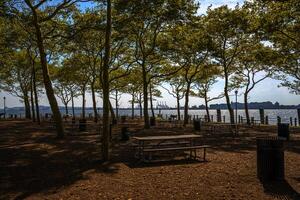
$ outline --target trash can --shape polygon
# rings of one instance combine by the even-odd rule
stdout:
[[[86,131],[86,119],[80,119],[79,122],[79,131]]]
[[[128,141],[129,140],[129,136],[128,127],[122,127],[121,130],[121,140],[124,141]]]
[[[125,123],[126,122],[126,118],[128,117],[125,116],[121,116],[121,123]]]
[[[268,137],[266,138],[257,138],[257,176],[262,182],[269,181],[284,180],[284,140],[280,139],[276,137]]]
[[[289,128],[289,124],[287,123],[278,123],[278,137],[281,137],[286,139],[289,140],[289,133],[290,135]]]
[[[194,129],[194,130],[199,131],[201,130],[201,124],[200,120],[195,120],[193,121]]]
[[[150,117],[150,126],[155,126],[156,124],[156,122],[155,117]]]

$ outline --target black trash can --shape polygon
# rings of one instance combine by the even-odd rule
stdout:
[[[284,140],[280,139],[276,137],[270,137],[268,138],[257,138],[257,177],[263,182],[269,181],[284,180]]]
[[[128,117],[125,116],[121,116],[121,123],[125,123],[126,122],[126,118]]]
[[[201,130],[201,124],[200,120],[195,120],[193,121],[194,129],[194,130],[199,131]]]
[[[290,135],[289,128],[289,124],[287,123],[278,123],[278,137],[281,137],[286,139],[289,140],[289,133]]]
[[[79,122],[79,131],[86,131],[86,119],[80,119]]]
[[[128,141],[129,140],[129,136],[128,127],[122,127],[121,130],[121,140],[124,141]]]
[[[150,126],[155,126],[156,124],[156,122],[155,117],[150,117]]]

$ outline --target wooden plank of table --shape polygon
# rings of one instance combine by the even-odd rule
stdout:
[[[151,136],[137,137],[133,137],[133,139],[141,141],[145,141],[158,140],[164,140],[181,139],[187,139],[198,138],[202,137],[199,135],[192,134],[188,135],[177,135],[161,136]]]

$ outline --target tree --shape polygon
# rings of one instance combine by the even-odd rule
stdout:
[[[152,115],[152,117],[155,117],[153,102],[153,101],[157,100],[152,97],[161,97],[161,91],[159,89],[155,88],[154,82],[153,84],[152,82],[149,86],[149,93],[150,107]]]
[[[281,86],[288,87],[292,93],[299,94],[300,74],[300,50],[299,46],[300,38],[299,28],[300,24],[300,17],[299,12],[300,2],[296,0],[289,0],[287,1],[267,1],[269,2],[257,1],[253,2],[251,6],[258,9],[258,13],[260,17],[260,23],[265,40],[272,43],[273,47],[278,53],[278,57],[282,59],[277,59],[275,63],[279,70],[279,72],[287,74],[289,76],[276,76],[283,81]]]
[[[185,96],[185,82],[182,76],[174,75],[165,80],[169,84],[169,88],[167,85],[166,87],[162,85],[163,88],[171,95],[175,98],[176,98],[177,115],[177,119],[180,120],[181,120],[180,108],[181,108],[180,104],[180,100]]]
[[[246,16],[247,16],[243,9],[236,7],[234,10],[230,9],[226,6],[222,6],[215,9],[208,9],[206,20],[206,30],[212,38],[213,45],[212,52],[212,58],[218,65],[222,67],[222,71],[225,82],[224,85],[224,94],[230,116],[230,120],[231,124],[235,124],[233,109],[231,105],[231,101],[229,95],[229,91],[234,88],[230,88],[230,76],[234,73],[237,66],[236,63],[236,58],[241,52],[243,48],[244,36],[245,38],[244,30],[249,26]]]
[[[74,0],[64,0],[57,4],[53,3],[47,4],[47,0],[39,2],[35,4],[29,0],[24,0],[29,9],[26,14],[28,14],[26,17],[30,22],[34,28],[34,32],[37,45],[39,52],[40,61],[42,69],[43,75],[43,79],[47,97],[52,111],[54,120],[56,125],[57,138],[64,138],[64,132],[61,115],[59,109],[55,96],[51,80],[49,74],[47,55],[45,48],[45,41],[47,34],[53,32],[53,30],[47,33],[43,33],[42,27],[45,23],[50,21],[64,10],[68,8],[78,1]]]
[[[77,12],[74,18],[74,27],[70,28],[71,36],[71,40],[68,40],[69,44],[66,51],[69,54],[81,54],[83,59],[81,63],[85,70],[85,76],[87,81],[85,89],[91,90],[94,115],[94,121],[97,122],[98,121],[98,117],[96,101],[96,92],[99,92],[101,88],[101,85],[99,76],[101,76],[101,69],[103,64],[104,50],[105,23],[105,12],[102,8],[99,10],[89,10],[84,13]]]
[[[111,16],[112,18],[111,10],[112,12],[111,4],[111,0],[107,0],[106,5],[107,12],[106,23],[105,44],[105,48],[104,61],[102,71],[102,77],[103,103],[103,119],[102,150],[102,154],[104,162],[109,160],[109,150],[110,146],[109,141],[110,136],[109,133],[110,132],[109,127],[110,122],[109,117],[109,93],[110,89],[109,80],[109,68],[111,48],[111,39],[112,25],[112,21]]]
[[[184,117],[184,125],[188,124],[188,120],[189,118],[188,114],[189,102],[189,98],[192,84],[203,69],[203,65],[209,57],[210,53],[210,37],[206,33],[203,28],[202,18],[194,19],[194,22],[187,25],[178,26],[172,30],[172,46],[173,52],[172,57],[172,61],[182,69],[178,73],[179,77],[181,75],[185,82],[185,94]],[[191,27],[196,27],[197,32]]]
[[[24,102],[25,110],[25,117],[29,119],[31,119],[31,110],[29,93],[31,89],[31,71],[30,64],[28,61],[27,57],[27,53],[24,49],[23,51],[15,52],[5,55],[9,56],[7,60],[2,60],[2,62],[4,61],[4,66],[0,75],[1,80],[1,84],[0,86],[3,90],[8,92],[13,95],[18,97]]]
[[[67,115],[69,114],[68,109],[68,105],[71,100],[72,100],[71,91],[69,89],[70,86],[69,85],[67,82],[67,81],[62,80],[65,78],[61,77],[60,76],[60,80],[58,77],[58,79],[54,81],[54,88],[57,98],[58,96],[64,105],[65,107],[65,114]]]
[[[250,92],[254,89],[257,84],[261,82],[267,78],[271,77],[274,72],[274,60],[276,60],[276,55],[270,47],[266,47],[262,44],[260,42],[256,42],[250,39],[248,49],[246,46],[238,57],[237,63],[239,67],[236,70],[235,74],[233,78],[233,84],[238,85],[241,87],[244,87],[244,98],[245,112],[247,124],[250,124],[250,119],[248,107],[248,100]]]
[[[131,100],[129,101],[131,104],[131,115],[132,119],[133,119],[135,115],[134,112],[135,108],[134,107],[135,103],[139,103],[141,109],[141,107],[142,101],[138,101],[139,94],[143,93],[142,92],[142,83],[141,85],[142,80],[140,78],[138,71],[138,69],[134,68],[131,71],[131,72],[127,78],[125,79],[127,80],[129,84],[126,85],[125,88],[126,93],[129,93],[131,96]]]
[[[185,22],[196,10],[196,6],[193,1],[156,1],[156,2],[145,0],[143,1],[136,0],[132,1],[118,1],[116,8],[120,13],[124,13],[124,31],[128,33],[132,39],[132,46],[134,49],[134,58],[137,64],[140,68],[143,82],[143,100],[144,128],[150,128],[148,108],[149,89],[148,88],[151,82],[151,79],[166,76],[161,70],[164,65],[162,63],[164,59],[159,49],[160,40],[164,37],[164,33],[168,29],[168,25],[173,25],[177,22]]]
[[[213,97],[209,97],[208,93],[211,91],[212,86],[216,83],[217,83],[217,79],[220,75],[220,69],[212,64],[207,63],[201,72],[201,74],[197,75],[196,81],[194,82],[193,87],[197,90],[195,91],[193,90],[191,95],[196,96],[204,99],[206,112],[208,122],[210,122],[210,116],[208,103],[210,102],[224,97],[224,94],[220,94],[217,96]]]

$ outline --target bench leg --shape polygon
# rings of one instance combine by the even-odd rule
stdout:
[[[152,154],[153,153],[149,152],[149,161],[153,160],[152,159]]]
[[[204,148],[203,151],[204,152],[203,157],[204,161],[206,161],[206,148]]]

